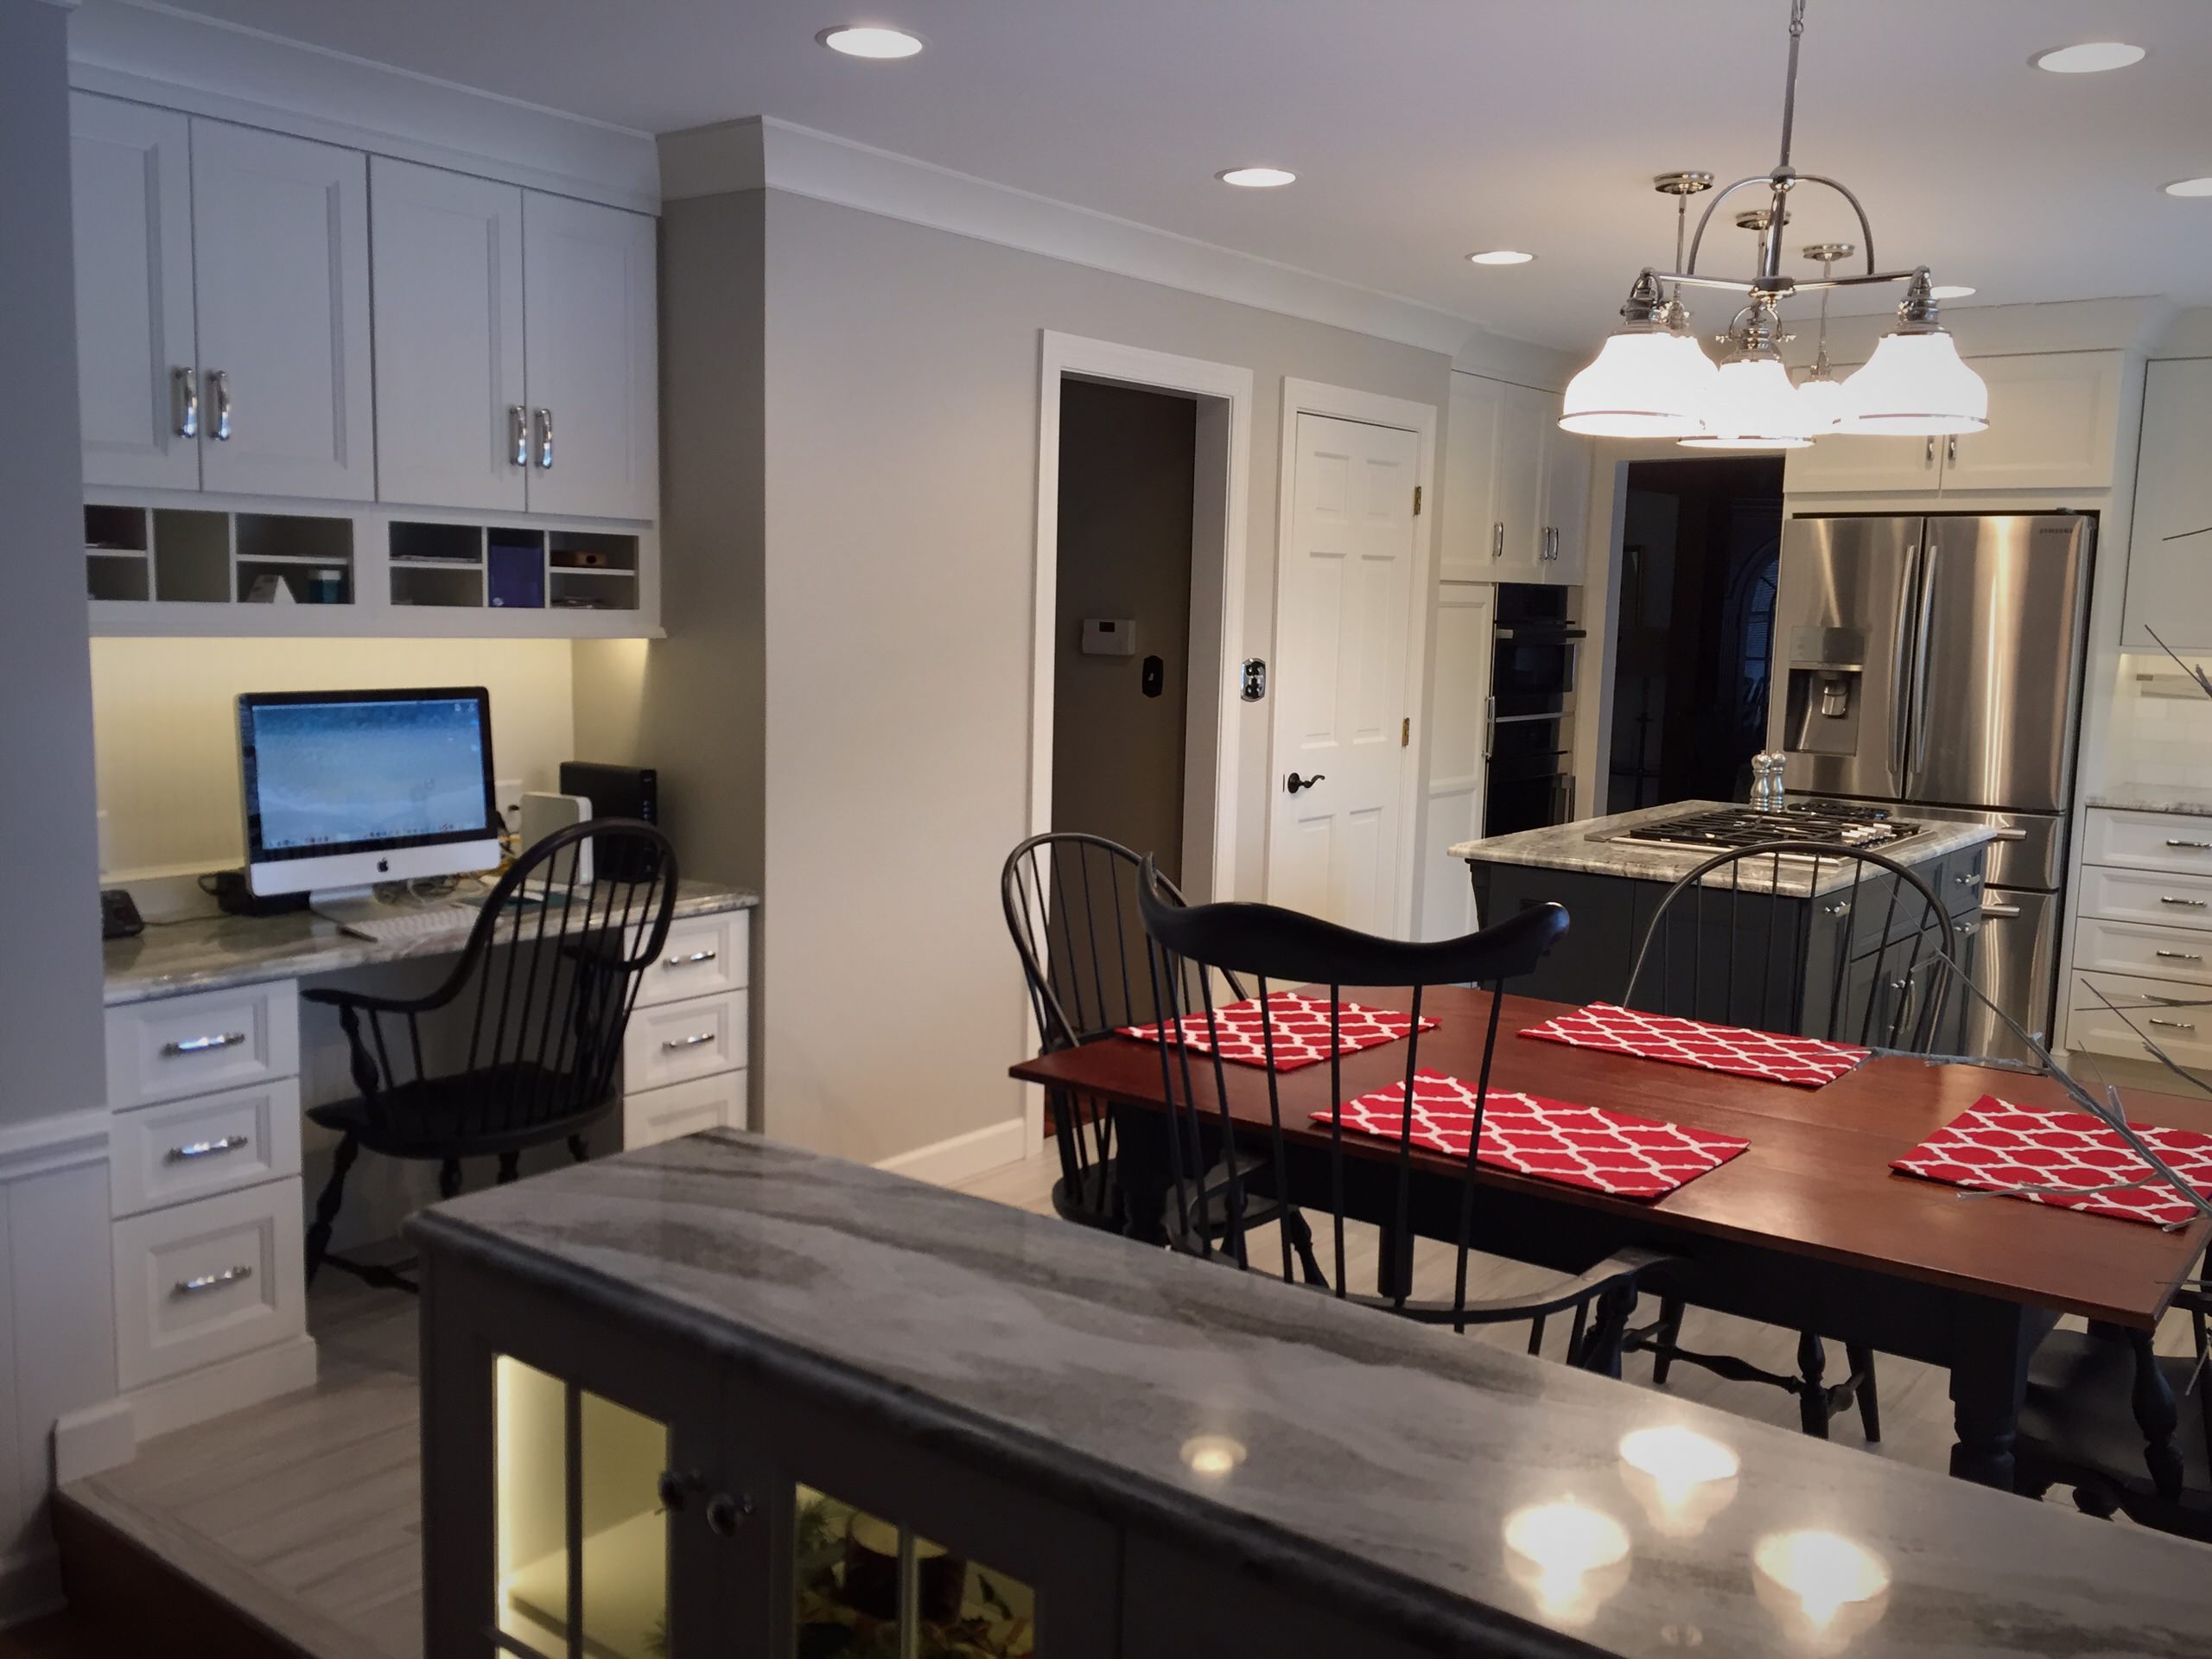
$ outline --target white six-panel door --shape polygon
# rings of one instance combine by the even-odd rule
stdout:
[[[1268,882],[1269,900],[1370,932],[1396,933],[1403,806],[1408,665],[1415,560],[1414,491],[1420,467],[1421,438],[1408,430],[1302,413],[1297,416],[1288,536],[1279,592],[1276,728]],[[1321,781],[1294,792],[1287,785],[1291,772]]]
[[[378,498],[385,502],[519,512],[525,508],[528,454],[524,334],[523,191],[515,186],[375,156],[369,163],[374,228],[372,279]]]
[[[524,203],[526,381],[533,422],[528,494],[532,512],[645,519],[653,518],[658,496],[655,223],[647,216],[530,191]]]
[[[182,431],[188,393],[195,381],[189,119],[177,112],[77,92],[71,99],[73,233],[81,422],[86,480],[88,484],[191,490],[201,482],[197,441]]]
[[[358,151],[220,122],[193,122],[192,166],[194,283],[202,390],[202,480],[209,491],[366,500],[374,497],[366,156]],[[226,397],[229,404],[229,436],[221,436]]]

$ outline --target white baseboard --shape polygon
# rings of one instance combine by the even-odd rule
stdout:
[[[940,1185],[950,1185],[1022,1160],[1025,1154],[1026,1118],[1016,1116],[879,1161],[878,1168]]]
[[[317,1371],[317,1348],[314,1338],[304,1335],[132,1391],[124,1397],[133,1414],[136,1440],[142,1441],[315,1385]]]
[[[137,1447],[136,1413],[129,1400],[118,1399],[62,1416],[55,1423],[53,1436],[54,1478],[57,1486],[96,1475],[132,1461]]]
[[[37,1527],[41,1541],[40,1547],[0,1558],[0,1630],[61,1609],[64,1604],[58,1559],[52,1544],[43,1541],[43,1522]]]

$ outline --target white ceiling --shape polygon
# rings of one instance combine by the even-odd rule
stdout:
[[[1788,0],[176,0],[183,9],[645,132],[761,113],[1426,303],[1523,339],[1574,347],[1605,332],[1637,266],[1671,259],[1672,208],[1648,187],[1656,170],[1699,167],[1730,180],[1770,165],[1777,143]],[[2167,198],[2163,183],[2212,171],[2212,4],[2204,0],[1811,0],[1798,113],[1796,165],[1840,178],[1866,202],[1884,266],[1927,262],[1941,282],[1974,284],[1976,304],[2145,295],[2212,304],[2212,200]],[[855,62],[817,47],[817,30],[848,20],[890,22],[923,35],[929,49],[904,63]],[[2058,77],[2029,67],[2037,49],[2101,37],[2148,47],[2145,62],[2113,73]],[[1789,245],[1858,235],[1840,199],[1802,191]],[[1294,168],[1300,181],[1276,191],[1233,191],[1211,175],[1253,162]],[[1718,214],[1701,269],[1748,268],[1751,239]],[[1464,255],[1502,245],[1538,254],[1529,266],[1478,269]],[[1700,327],[1720,327],[1728,303],[1716,295],[1699,308]]]

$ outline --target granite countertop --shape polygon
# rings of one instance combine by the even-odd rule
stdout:
[[[452,927],[399,939],[373,941],[343,933],[336,925],[304,911],[262,918],[222,915],[149,925],[142,935],[104,943],[105,1005],[113,1007],[188,993],[346,970],[369,964],[453,953],[465,940],[479,912],[457,908]],[[754,906],[758,894],[717,883],[681,879],[675,912],[677,919]]]
[[[1699,811],[1721,810],[1741,803],[1680,801],[1652,808],[1454,844],[1448,855],[1474,862],[1491,862],[1672,882],[1680,880],[1711,855],[1707,850],[1608,839],[1623,830]],[[1783,859],[1778,882],[1773,879],[1771,861],[1753,861],[1740,867],[1741,890],[1802,897],[1849,887],[1856,874],[1852,868],[1831,865],[1822,869],[1817,888],[1811,886],[1812,861]],[[1881,851],[1901,864],[1914,867],[1990,841],[1999,833],[1996,826],[1928,818],[1919,834]],[[1900,807],[1895,816],[1910,822],[1910,810]]]
[[[2201,1547],[1974,1486],[1293,1287],[735,1131],[714,1131],[465,1197],[419,1215],[408,1229],[431,1272],[450,1253],[575,1298],[578,1319],[620,1319],[674,1332],[774,1386],[837,1394],[841,1408],[1055,1502],[1076,1505],[1198,1558],[1230,1586],[1240,1567],[1431,1648],[1638,1656],[1695,1647],[1715,1655],[1986,1656],[2202,1656],[2212,1624],[2212,1558]],[[1800,1597],[1753,1565],[1764,1542],[1802,1529],[1834,1535],[1870,1554],[1889,1587],[1815,1627]],[[1659,1426],[1687,1429],[1734,1452],[1741,1472],[1674,1497],[1624,1461],[1623,1436]],[[1537,1509],[1565,1503],[1627,1551],[1611,1568],[1545,1576],[1504,1543]],[[1192,1443],[1204,1439],[1226,1467],[1204,1473]]]
[[[2085,797],[2088,806],[2193,816],[2212,817],[2212,787],[2166,784],[2139,784],[2121,783],[2109,785]]]

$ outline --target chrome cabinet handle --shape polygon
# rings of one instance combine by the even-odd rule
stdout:
[[[1493,559],[1502,559],[1504,549],[1504,536],[1505,527],[1503,521],[1493,523],[1492,554]]]
[[[1955,925],[1955,931],[1961,938],[1968,938],[1980,931],[1980,923],[1976,919],[1961,920]]]
[[[555,452],[553,414],[550,407],[540,406],[535,410],[537,440],[537,463],[541,469],[550,469],[555,465]]]
[[[718,958],[718,950],[709,949],[682,956],[671,955],[664,959],[664,966],[673,968],[713,962]]]
[[[232,398],[227,372],[218,370],[211,372],[208,378],[215,408],[213,435],[217,442],[228,442],[232,435]]]
[[[2167,848],[2192,850],[2212,850],[2212,842],[2170,837],[2166,838],[2164,843]]]
[[[1483,758],[1486,763],[1492,758],[1497,720],[1496,714],[1497,699],[1494,694],[1485,697]]]
[[[525,468],[529,464],[528,410],[523,404],[508,405],[511,465]]]
[[[2162,1019],[2145,1015],[2145,1024],[2158,1027],[2194,1033],[2196,1028],[2195,1023]]]
[[[188,365],[172,369],[173,394],[176,409],[175,427],[178,435],[187,438],[197,438],[200,431],[200,405],[197,372]]]
[[[1984,878],[1982,873],[1968,871],[1957,875],[1955,879],[1957,884],[1967,887],[1979,886]]]
[[[1957,436],[1954,435],[1947,437],[1946,447],[1946,466],[1955,466],[1957,460]]]
[[[2164,949],[2157,949],[2154,953],[2156,958],[2190,962],[2201,962],[2204,960],[2202,953]]]
[[[162,1052],[165,1055],[180,1057],[239,1046],[247,1041],[247,1033],[240,1031],[175,1040],[164,1045]]]
[[[202,1293],[252,1277],[254,1269],[251,1265],[239,1264],[213,1274],[200,1275],[177,1281],[174,1287],[174,1294],[186,1296]]]
[[[678,1039],[664,1040],[662,1046],[664,1051],[679,1051],[714,1042],[717,1033],[709,1032],[692,1035]]]
[[[1929,435],[1926,441],[1923,461],[1923,468],[1931,467],[1935,464],[1936,450],[1936,440],[1934,435]]]
[[[165,1155],[166,1162],[182,1162],[206,1157],[223,1155],[249,1145],[250,1137],[244,1134],[231,1134],[215,1140],[198,1141],[170,1148]]]
[[[2171,906],[2204,909],[2208,907],[2207,900],[2160,894],[2158,903]]]
[[[1822,907],[1831,916],[1841,917],[1850,913],[1851,906],[1848,899],[1837,899]]]

